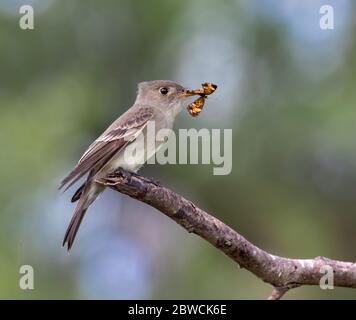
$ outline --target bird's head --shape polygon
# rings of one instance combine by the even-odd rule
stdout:
[[[148,105],[154,107],[159,108],[164,111],[171,113],[172,111],[175,116],[179,112],[186,102],[186,99],[193,96],[199,96],[204,100],[206,96],[214,92],[216,88],[216,85],[208,83],[203,84],[203,89],[191,90],[186,88],[172,81],[166,80],[155,80],[153,81],[148,81],[139,83],[138,88],[138,93],[136,103],[144,105]]]
[[[152,81],[148,81],[139,83],[138,88],[137,103],[158,107],[162,106],[167,108],[175,105],[184,102],[189,95],[186,93],[190,91],[189,90],[178,84],[172,81],[166,80],[156,80]]]

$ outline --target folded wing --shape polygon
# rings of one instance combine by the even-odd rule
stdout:
[[[60,189],[66,186],[65,189],[66,190],[82,177],[89,172],[92,176],[103,168],[113,156],[125,146],[136,138],[146,126],[149,120],[151,120],[153,116],[153,112],[152,108],[144,106],[135,106],[134,110],[131,109],[114,122],[101,136],[92,143],[83,155],[76,166],[62,181],[59,188]]]

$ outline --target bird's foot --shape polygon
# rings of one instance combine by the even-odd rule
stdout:
[[[124,180],[128,180],[130,178],[129,173],[124,170],[120,168],[110,173],[104,178],[101,180],[103,180],[105,185],[111,186],[116,185],[121,182],[124,178]]]
[[[158,180],[153,178],[144,178],[145,182],[146,180],[147,182],[159,187],[160,187],[162,186]]]
[[[161,186],[160,182],[157,180],[153,178],[150,178],[142,176],[137,173],[133,172],[130,172],[131,175],[135,177],[148,183],[153,184],[157,186]]]
[[[161,186],[160,182],[157,180],[153,178],[149,178],[142,176],[135,172],[127,171],[121,168],[120,168],[115,171],[107,175],[105,179],[105,184],[110,185],[115,185],[119,183],[120,182],[118,181],[123,179],[128,181],[133,177],[134,177],[140,180],[143,180],[144,182],[152,184],[156,186]]]

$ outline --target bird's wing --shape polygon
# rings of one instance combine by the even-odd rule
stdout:
[[[65,190],[66,190],[83,176],[91,170],[91,175],[97,172],[121,149],[136,138],[146,126],[149,120],[152,119],[154,113],[152,108],[148,106],[137,107],[134,113],[132,109],[124,114],[118,119],[99,137],[92,143],[83,155],[76,166],[62,181],[59,188],[60,189],[66,186]]]

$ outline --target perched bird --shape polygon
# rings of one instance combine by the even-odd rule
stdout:
[[[124,155],[124,151],[130,146],[140,148],[137,137],[142,133],[143,136],[147,135],[147,125],[149,121],[154,121],[156,132],[162,129],[171,129],[175,120],[176,116],[182,108],[187,97],[194,95],[193,91],[185,89],[184,87],[171,81],[163,80],[150,81],[143,82],[138,85],[138,91],[136,100],[134,105],[108,127],[105,132],[94,141],[83,155],[76,166],[62,181],[59,188],[66,187],[65,190],[85,175],[87,175],[86,180],[82,186],[77,190],[72,198],[72,202],[78,201],[77,205],[64,237],[63,246],[67,245],[67,249],[70,250],[72,246],[82,220],[88,208],[102,191],[104,191],[104,187],[96,182],[96,180],[105,177],[120,168],[133,172],[137,172],[147,159],[153,156],[155,153],[164,142],[156,142],[151,148],[145,143],[143,152],[132,153],[129,157]]]

